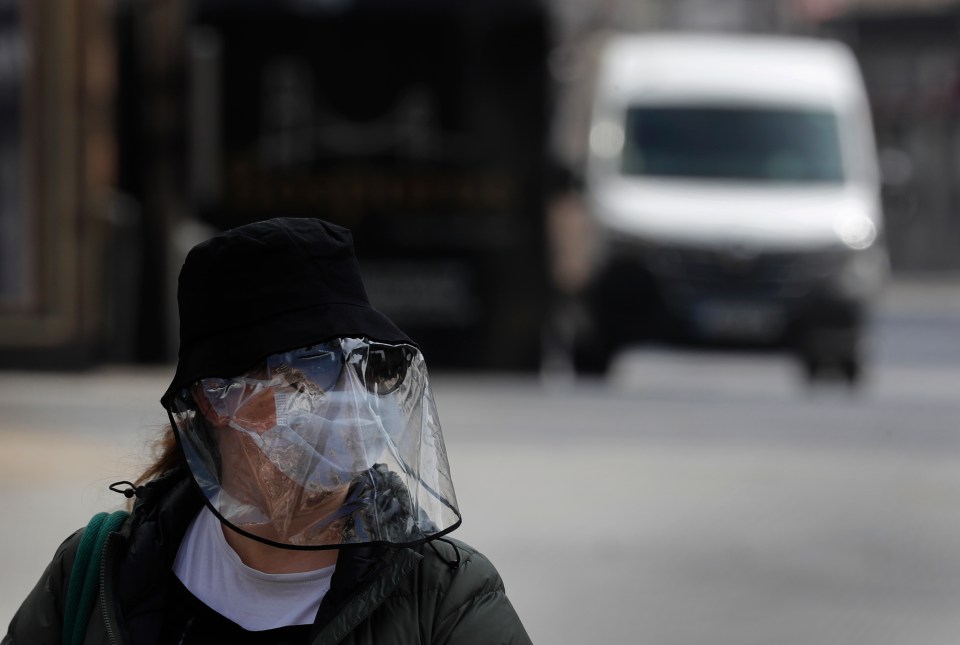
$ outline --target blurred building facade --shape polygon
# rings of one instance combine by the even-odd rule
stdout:
[[[0,42],[16,46],[15,83],[4,88],[2,110],[15,114],[2,138],[5,183],[23,189],[6,201],[1,218],[6,253],[0,269],[0,366],[84,366],[106,361],[156,362],[172,359],[177,344],[175,282],[186,249],[215,231],[275,216],[319,216],[352,228],[372,301],[422,344],[434,363],[466,368],[532,369],[537,364],[540,302],[547,288],[542,234],[549,126],[549,11],[536,0],[481,0],[464,2],[356,0],[125,0],[93,2],[3,0],[0,4]]]
[[[553,0],[549,3],[344,0],[291,0],[287,2],[156,0],[0,0],[0,367],[68,367],[119,361],[169,361],[176,345],[174,282],[185,249],[214,230],[275,214],[304,214],[322,210],[357,230],[370,261],[371,296],[404,325],[436,338],[437,353],[468,346],[492,367],[532,367],[545,291],[544,213],[550,155],[575,166],[585,135],[582,128],[589,98],[589,59],[599,33],[664,29],[798,33],[840,38],[852,46],[865,72],[884,169],[888,241],[895,273],[960,270],[960,201],[955,176],[960,170],[960,0]],[[361,97],[369,105],[324,102],[330,87]],[[367,22],[352,37],[333,16]],[[235,17],[257,9],[260,23],[251,29]],[[374,80],[362,87],[344,76],[357,70]],[[448,322],[444,331],[415,328],[429,319]],[[406,78],[406,90],[387,93],[389,83]],[[453,3],[469,8],[455,16],[445,9]],[[402,292],[403,285],[419,284],[417,293]]]
[[[110,312],[124,310],[127,304],[113,299],[121,295],[108,280],[114,250],[111,197],[116,182],[114,45],[110,3],[96,0],[83,3],[33,3],[5,0],[0,3],[0,340],[5,362],[35,366],[72,365],[86,360],[87,348],[93,339],[115,332]]]

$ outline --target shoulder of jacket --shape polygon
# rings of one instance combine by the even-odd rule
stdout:
[[[63,605],[70,574],[84,529],[81,528],[72,533],[59,545],[39,581],[25,599],[9,624],[7,634],[3,640],[4,645],[8,643],[47,643],[58,642],[61,636]]]
[[[64,586],[64,591],[78,553],[81,541],[87,529],[87,525],[76,530],[65,539],[59,546],[55,552],[50,565],[51,573],[56,570]]]
[[[430,591],[424,599],[432,609],[433,618],[431,632],[434,642],[451,642],[477,644],[489,642],[515,643],[529,645],[529,639],[515,611],[507,597],[503,581],[497,569],[485,555],[470,545],[458,540],[446,538],[433,541],[419,548],[422,555],[421,570],[426,586]]]
[[[59,546],[56,551],[53,558],[54,562],[60,561],[64,569],[68,572],[72,567],[73,562],[75,558],[83,535],[87,527],[81,527],[68,536]]]
[[[469,596],[503,591],[503,583],[497,570],[490,560],[474,547],[459,540],[448,538],[434,540],[417,548],[423,559],[420,565],[423,577],[458,595]]]

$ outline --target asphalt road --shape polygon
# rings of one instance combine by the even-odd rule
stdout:
[[[608,382],[572,382],[558,374],[547,379],[435,373],[434,386],[464,521],[458,537],[479,546],[501,570],[511,597],[536,643],[579,644],[584,642],[737,645],[851,644],[954,645],[960,632],[960,333],[960,281],[946,285],[900,282],[888,293],[871,334],[871,367],[862,389],[805,386],[795,365],[785,357],[691,353],[645,348],[621,354]],[[105,485],[132,476],[145,458],[144,444],[166,420],[157,402],[171,370],[109,368],[81,375],[0,372],[0,507],[7,524],[0,536],[4,582],[0,591],[0,625],[7,622],[60,541],[94,512],[122,503]]]

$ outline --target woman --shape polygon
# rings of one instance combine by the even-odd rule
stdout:
[[[145,645],[231,643],[269,644],[382,643],[530,643],[494,568],[477,550],[444,536],[461,524],[424,359],[413,342],[368,302],[348,230],[319,220],[279,218],[232,229],[196,246],[187,257],[179,278],[180,348],[175,376],[161,400],[172,420],[164,451],[138,484],[125,492],[137,498],[130,516],[106,540],[101,557],[98,598],[89,616],[82,616],[76,642]],[[65,540],[41,579],[13,619],[3,644],[42,645],[64,642],[69,580],[83,530]]]

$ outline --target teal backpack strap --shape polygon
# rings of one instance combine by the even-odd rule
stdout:
[[[103,512],[98,513],[91,518],[82,536],[70,575],[65,603],[63,630],[63,645],[82,645],[89,617],[100,582],[101,557],[108,535],[116,530],[129,515],[127,511],[120,510],[110,514]]]

